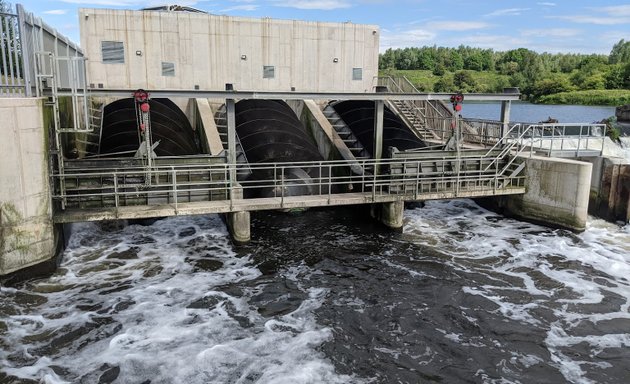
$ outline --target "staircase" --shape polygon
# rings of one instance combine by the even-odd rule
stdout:
[[[418,136],[423,140],[434,140],[439,138],[434,132],[433,130],[429,129],[426,116],[427,102],[424,102],[420,105],[411,104],[409,101],[401,100],[396,100],[391,102],[391,104],[409,127],[413,129]]]
[[[331,105],[328,105],[324,108],[323,113],[342,140],[347,147],[352,153],[357,160],[370,159],[371,157],[370,153],[360,142],[347,125],[337,113]]]
[[[252,172],[251,168],[241,144],[238,134],[236,134],[236,152],[237,174],[238,179],[241,180],[247,178]],[[215,114],[215,122],[224,148],[228,149],[228,138],[227,117],[225,105],[223,105]]]

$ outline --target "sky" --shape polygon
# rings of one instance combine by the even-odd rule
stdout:
[[[553,0],[549,1],[519,0],[347,0],[176,0],[9,0],[12,4],[19,3],[75,42],[79,43],[78,8],[109,8],[138,10],[143,7],[170,4],[191,6],[211,13],[232,16],[265,17],[317,21],[348,22],[379,25],[381,29],[381,53],[388,48],[434,45],[454,47],[466,45],[503,51],[523,47],[539,52],[588,53],[608,54],[614,44],[621,39],[630,40],[630,1],[600,0]]]

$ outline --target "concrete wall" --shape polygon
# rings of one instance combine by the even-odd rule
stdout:
[[[594,169],[598,169],[598,172],[593,174],[589,205],[589,211],[593,214],[610,221],[619,221],[626,222],[630,221],[630,164],[627,159],[602,157],[589,160],[594,164]]]
[[[505,208],[508,213],[517,217],[548,225],[579,231],[585,230],[588,213],[588,206],[591,181],[592,164],[573,160],[554,158],[533,157],[525,159],[527,181],[525,194],[505,197]]]
[[[326,23],[284,20],[242,18],[183,12],[138,11],[91,9],[80,9],[79,15],[82,46],[88,58],[88,76],[91,83],[109,88],[183,89],[224,90],[225,83],[233,83],[236,90],[290,90],[292,86],[298,91],[372,91],[373,77],[378,75],[379,26],[347,23]],[[101,41],[116,41],[124,43],[124,64],[104,64],[102,60]],[[175,62],[175,76],[162,76],[162,62]],[[275,66],[275,79],[263,79],[263,66]],[[363,68],[362,80],[353,80],[353,68]]]
[[[0,98],[0,153],[2,157],[0,164],[0,276],[53,258],[56,245],[55,232],[52,217],[48,172],[47,137],[44,127],[43,100],[32,98],[19,99],[9,98]]]

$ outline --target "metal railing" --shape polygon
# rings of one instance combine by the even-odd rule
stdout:
[[[27,94],[26,89],[27,87],[24,74],[24,66],[22,46],[20,36],[20,26],[19,19],[17,14],[6,13],[0,12],[0,97],[25,97]]]
[[[0,13],[0,97],[30,97],[34,96],[42,97],[37,79],[36,56],[39,52],[45,52],[57,58],[64,57],[83,57],[83,51],[75,44],[56,30],[31,13],[26,11],[21,5],[16,4],[16,13]],[[57,83],[60,88],[71,88],[71,83],[68,79],[73,76],[70,67],[59,66],[55,61],[55,72],[58,76]]]
[[[222,201],[227,205],[244,195],[246,199],[263,197],[279,199],[280,207],[289,196],[301,196],[308,201],[308,196],[327,196],[329,202],[332,197],[346,193],[361,193],[373,199],[385,196],[396,196],[401,199],[419,199],[425,194],[446,194],[450,197],[470,196],[472,194],[499,194],[524,185],[524,176],[511,176],[497,172],[499,166],[487,171],[486,166],[490,159],[478,156],[458,160],[453,157],[429,159],[415,158],[372,160],[355,160],[365,169],[382,169],[379,173],[357,175],[349,172],[350,162],[344,161],[250,164],[254,177],[240,182],[240,187],[236,189],[229,183],[229,173],[243,166],[237,164],[187,165],[156,166],[150,169],[139,167],[126,167],[122,169],[113,169],[90,167],[74,169],[53,175],[56,187],[52,198],[63,202],[65,207],[94,208],[118,207],[132,205],[154,205],[201,201]],[[306,172],[310,173],[310,178],[294,178]]]
[[[582,155],[597,156],[601,156],[604,150],[607,128],[605,124],[561,124],[530,124],[528,125],[520,124],[522,130],[528,133],[521,138],[523,145],[528,147],[531,153],[543,154],[547,156],[564,156],[579,157]]]

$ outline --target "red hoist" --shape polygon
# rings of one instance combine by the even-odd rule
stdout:
[[[139,147],[134,156],[134,157],[142,160],[148,171],[150,171],[153,164],[153,160],[157,157],[154,150],[159,144],[159,140],[155,143],[152,142],[150,111],[149,98],[149,93],[141,89],[134,92],[135,107],[138,130],[138,138],[140,143]],[[147,183],[150,183],[151,178],[150,177],[146,179]]]

